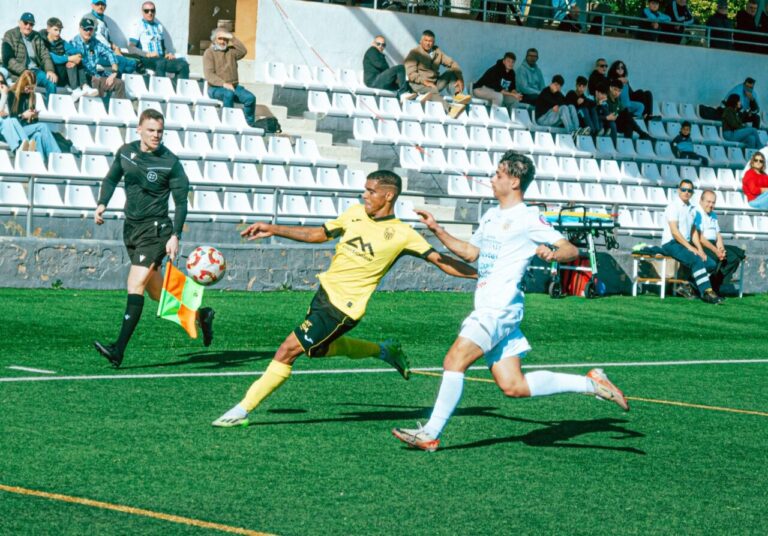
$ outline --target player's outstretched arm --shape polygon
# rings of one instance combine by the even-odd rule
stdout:
[[[248,228],[241,232],[241,236],[250,240],[256,240],[274,236],[282,237],[297,241],[309,243],[320,243],[325,242],[329,239],[323,227],[312,227],[290,226],[278,225],[261,222],[250,225]]]
[[[477,272],[475,268],[459,260],[436,251],[433,251],[425,258],[430,262],[447,274],[452,276],[464,278],[477,278]]]
[[[427,227],[449,250],[467,262],[473,262],[478,258],[480,249],[470,243],[457,238],[453,236],[440,226],[432,214],[424,210],[414,210],[420,216],[421,220]]]
[[[544,244],[540,244],[537,248],[536,255],[544,261],[549,262],[555,261],[559,263],[571,262],[579,257],[578,248],[565,239],[561,239],[553,244],[554,249],[551,248]]]

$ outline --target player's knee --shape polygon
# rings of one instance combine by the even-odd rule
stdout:
[[[512,398],[521,398],[529,396],[529,390],[527,384],[523,381],[510,381],[503,384],[499,384],[499,387],[505,396]]]

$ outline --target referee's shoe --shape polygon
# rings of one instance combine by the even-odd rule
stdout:
[[[203,336],[203,343],[206,348],[211,345],[213,338],[213,323],[215,315],[215,311],[211,307],[200,308],[198,320]]]
[[[122,362],[124,356],[115,344],[104,344],[99,341],[94,341],[93,344],[96,350],[110,362],[114,368],[119,368]]]

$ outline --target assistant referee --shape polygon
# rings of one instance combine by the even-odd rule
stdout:
[[[131,263],[127,284],[127,304],[118,339],[112,345],[94,341],[95,349],[117,369],[122,363],[126,347],[140,319],[144,303],[144,291],[156,302],[160,298],[163,280],[158,270],[167,254],[172,260],[176,257],[187,212],[189,181],[177,156],[163,145],[164,117],[158,110],[146,109],[140,116],[138,128],[139,140],[124,145],[118,150],[113,163],[102,184],[94,219],[97,226],[104,223],[103,214],[120,180],[124,178],[126,197],[123,238]],[[210,308],[201,308],[198,312],[198,320],[203,336],[203,344],[208,347],[212,343],[214,311]],[[175,206],[174,221],[169,218],[169,198],[172,194]]]

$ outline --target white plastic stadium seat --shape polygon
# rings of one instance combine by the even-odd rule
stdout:
[[[209,105],[197,104],[195,107],[193,118],[195,125],[198,125],[201,130],[204,126],[209,131],[221,133],[237,133],[238,129],[231,126],[226,126],[222,124],[218,109],[214,106]]]
[[[203,105],[216,106],[220,106],[221,102],[215,99],[209,97],[201,91],[198,80],[186,79],[178,79],[176,89],[176,97],[171,99],[190,103],[198,106]]]
[[[265,66],[266,74],[266,81],[270,84],[279,86],[283,86],[289,78],[287,67],[284,63],[278,62],[270,62]]]
[[[33,202],[35,207],[42,206],[45,208],[41,211],[50,215],[54,214],[55,209],[59,209],[64,207],[64,203],[58,186],[55,184],[46,184],[36,183],[34,187],[34,195]]]
[[[256,164],[248,162],[235,162],[233,166],[233,180],[238,183],[253,185],[256,185],[262,183],[257,169]]]
[[[110,118],[119,119],[121,124],[131,127],[135,127],[138,123],[138,117],[130,99],[122,99],[112,98],[109,102],[109,114]]]
[[[249,199],[250,195],[245,192],[234,192],[228,191],[224,193],[224,211],[230,214],[250,214],[253,210]]]
[[[122,126],[124,123],[122,118],[110,116],[105,108],[104,103],[101,98],[95,97],[81,97],[78,104],[78,110],[80,115],[90,118],[91,122],[95,122],[101,125],[105,125]]]
[[[338,166],[338,161],[321,156],[317,146],[315,140],[310,138],[301,138],[296,140],[295,145],[295,152],[294,161],[296,161],[300,164],[305,163],[320,167],[334,167]]]
[[[64,178],[69,177],[80,177],[81,173],[76,161],[74,155],[66,153],[50,153],[48,160],[48,170],[51,175]]]
[[[151,96],[144,81],[143,76],[134,74],[124,74],[122,78],[123,82],[124,82],[127,95],[133,99],[145,100],[163,100],[160,98]]]
[[[318,168],[316,171],[316,180],[318,188],[325,188],[333,190],[338,190],[344,188],[337,168]]]
[[[15,168],[16,172],[32,175],[46,175],[48,172],[45,164],[43,161],[41,153],[37,152],[25,151],[20,150],[16,152],[15,161]]]
[[[263,167],[262,174],[262,184],[278,186],[289,186],[290,184],[284,166],[269,164]]]
[[[190,160],[180,160],[181,164],[187,176],[190,183],[197,183],[204,182],[204,179],[201,173],[198,161]]]
[[[67,122],[71,122],[87,124],[92,124],[96,122],[95,119],[87,115],[82,114],[78,112],[72,99],[71,95],[62,95],[54,94],[49,96],[48,117],[52,116],[61,119]]]
[[[203,166],[203,177],[206,182],[231,182],[232,178],[228,164],[225,162],[207,160]]]
[[[88,177],[93,177],[103,179],[109,171],[110,165],[106,156],[100,155],[83,155],[81,162],[81,175]]]
[[[191,212],[196,213],[220,214],[225,212],[220,200],[217,192],[213,191],[199,190],[194,190]]]
[[[86,215],[89,211],[93,210],[96,205],[96,201],[92,187],[80,184],[69,184],[65,186],[64,205],[68,208],[73,208],[82,209],[86,212],[82,215]]]
[[[320,114],[328,114],[331,109],[331,103],[327,93],[324,91],[314,90],[308,92],[308,110],[313,113]]]
[[[152,96],[147,96],[143,98],[151,100],[160,100],[168,102],[177,97],[177,95],[170,78],[163,76],[151,76],[149,80],[148,89],[148,94]]]

